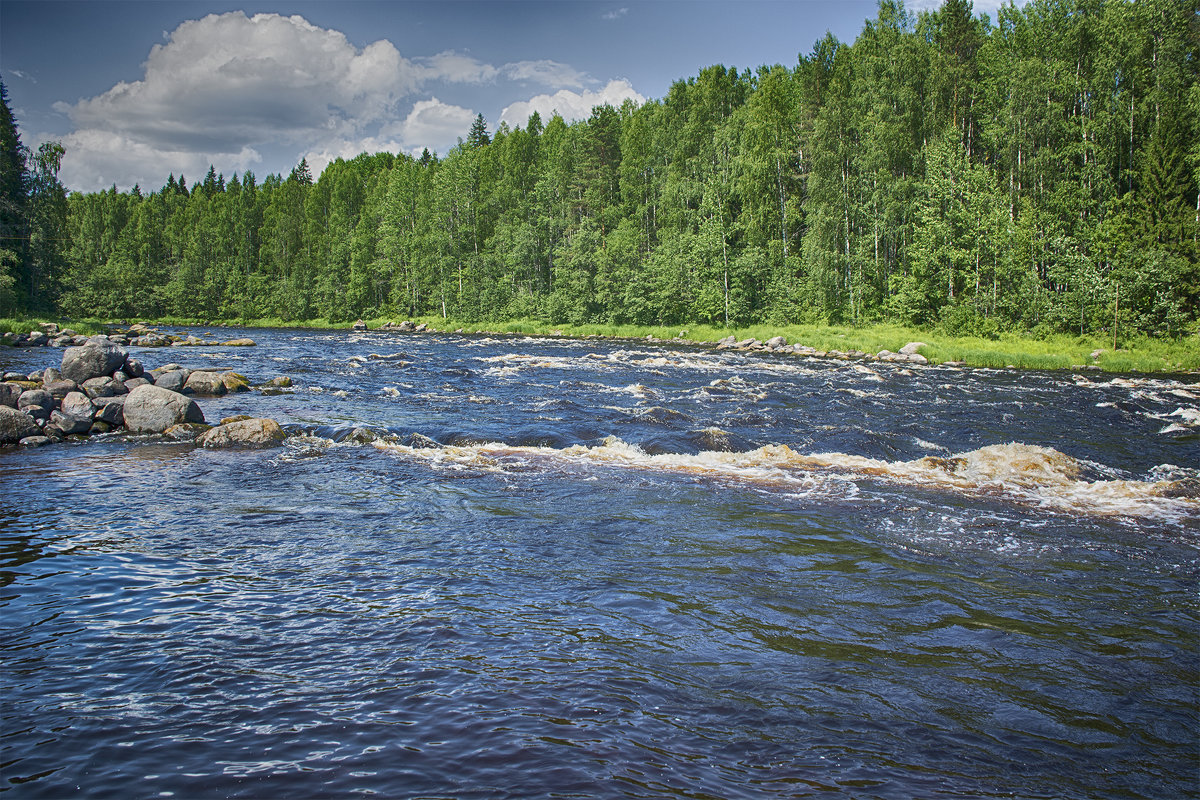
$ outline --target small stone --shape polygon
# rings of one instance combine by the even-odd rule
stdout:
[[[44,446],[53,442],[51,438],[44,435],[30,435],[19,440],[19,446],[31,448]]]
[[[142,363],[139,359],[131,358],[127,358],[123,372],[124,371],[130,378],[136,378],[143,377],[144,373],[144,367]]]
[[[263,388],[271,387],[278,388],[285,388],[292,387],[293,383],[292,379],[287,376],[276,376],[262,385]]]
[[[108,433],[113,429],[113,426],[109,423],[103,420],[94,420],[88,432],[89,435],[94,435]]]
[[[243,347],[256,346],[256,342],[250,338],[240,338],[222,342],[221,341],[221,346],[234,347]]]
[[[138,377],[136,378],[131,378],[124,382],[125,387],[127,392],[131,391],[135,388],[139,386],[151,384],[150,381],[143,377]]]
[[[900,349],[899,353],[907,356],[916,355],[920,348],[927,346],[924,342],[909,342]]]
[[[225,425],[253,418],[247,414],[241,414],[224,418],[220,420],[220,425]]]
[[[786,338],[783,336],[776,336],[767,341],[767,346],[771,348],[783,347],[786,343]]]

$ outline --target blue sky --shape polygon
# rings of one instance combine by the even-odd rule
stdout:
[[[67,147],[61,177],[69,189],[92,191],[110,186],[159,188],[169,173],[200,179],[211,163],[221,172],[287,173],[304,156],[317,173],[329,160],[366,151],[419,152],[425,146],[444,155],[481,112],[492,130],[501,121],[523,126],[531,109],[578,119],[598,103],[661,98],[674,80],[694,76],[705,66],[719,63],[740,68],[779,63],[790,66],[827,32],[851,42],[876,9],[875,0],[694,0],[534,2],[394,2],[387,0],[320,2],[4,1],[0,5],[0,70],[26,146],[57,138]],[[937,0],[919,0],[909,8],[935,7]],[[993,0],[976,0],[977,12],[991,9]]]

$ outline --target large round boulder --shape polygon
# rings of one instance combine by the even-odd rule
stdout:
[[[92,378],[110,375],[124,365],[127,357],[126,349],[96,337],[83,346],[69,347],[64,351],[61,370],[63,377],[80,383]]]
[[[123,410],[124,421],[128,430],[135,433],[161,433],[171,426],[186,422],[204,423],[203,414],[196,402],[181,394],[155,385],[148,384],[139,386],[126,395]]]
[[[0,444],[11,444],[19,442],[23,438],[36,435],[40,432],[33,418],[28,414],[6,405],[0,405]]]
[[[234,421],[214,427],[198,436],[195,442],[200,446],[213,448],[230,447],[273,447],[282,444],[286,436],[277,422],[266,418],[251,418]]]

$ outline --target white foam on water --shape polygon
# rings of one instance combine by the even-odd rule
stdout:
[[[837,452],[801,454],[782,444],[770,444],[748,452],[703,451],[695,454],[673,453],[650,454],[614,436],[595,446],[576,445],[561,449],[496,443],[425,448],[382,442],[374,446],[410,458],[427,461],[439,466],[501,472],[538,466],[552,471],[557,465],[643,470],[704,478],[808,495],[825,489],[838,496],[846,496],[846,481],[867,478],[970,495],[986,495],[1060,512],[1101,516],[1126,516],[1177,520],[1200,515],[1200,501],[1194,498],[1164,496],[1174,484],[1167,480],[1083,480],[1081,462],[1053,449],[1017,443],[993,445],[948,457],[928,456],[910,461],[892,462]]]

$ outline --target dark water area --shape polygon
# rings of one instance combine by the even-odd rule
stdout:
[[[738,798],[1171,798],[1200,796],[1200,501],[1185,490],[1200,474],[1200,387],[1197,380],[924,368],[753,355],[628,342],[250,330],[258,347],[136,350],[145,363],[235,368],[255,382],[291,375],[295,389],[272,397],[256,392],[200,401],[209,421],[239,413],[275,417],[292,435],[282,449],[209,451],[147,437],[107,436],[34,450],[0,449],[0,793],[12,798],[635,797]],[[0,349],[0,369],[26,371],[58,364],[62,351]]]

